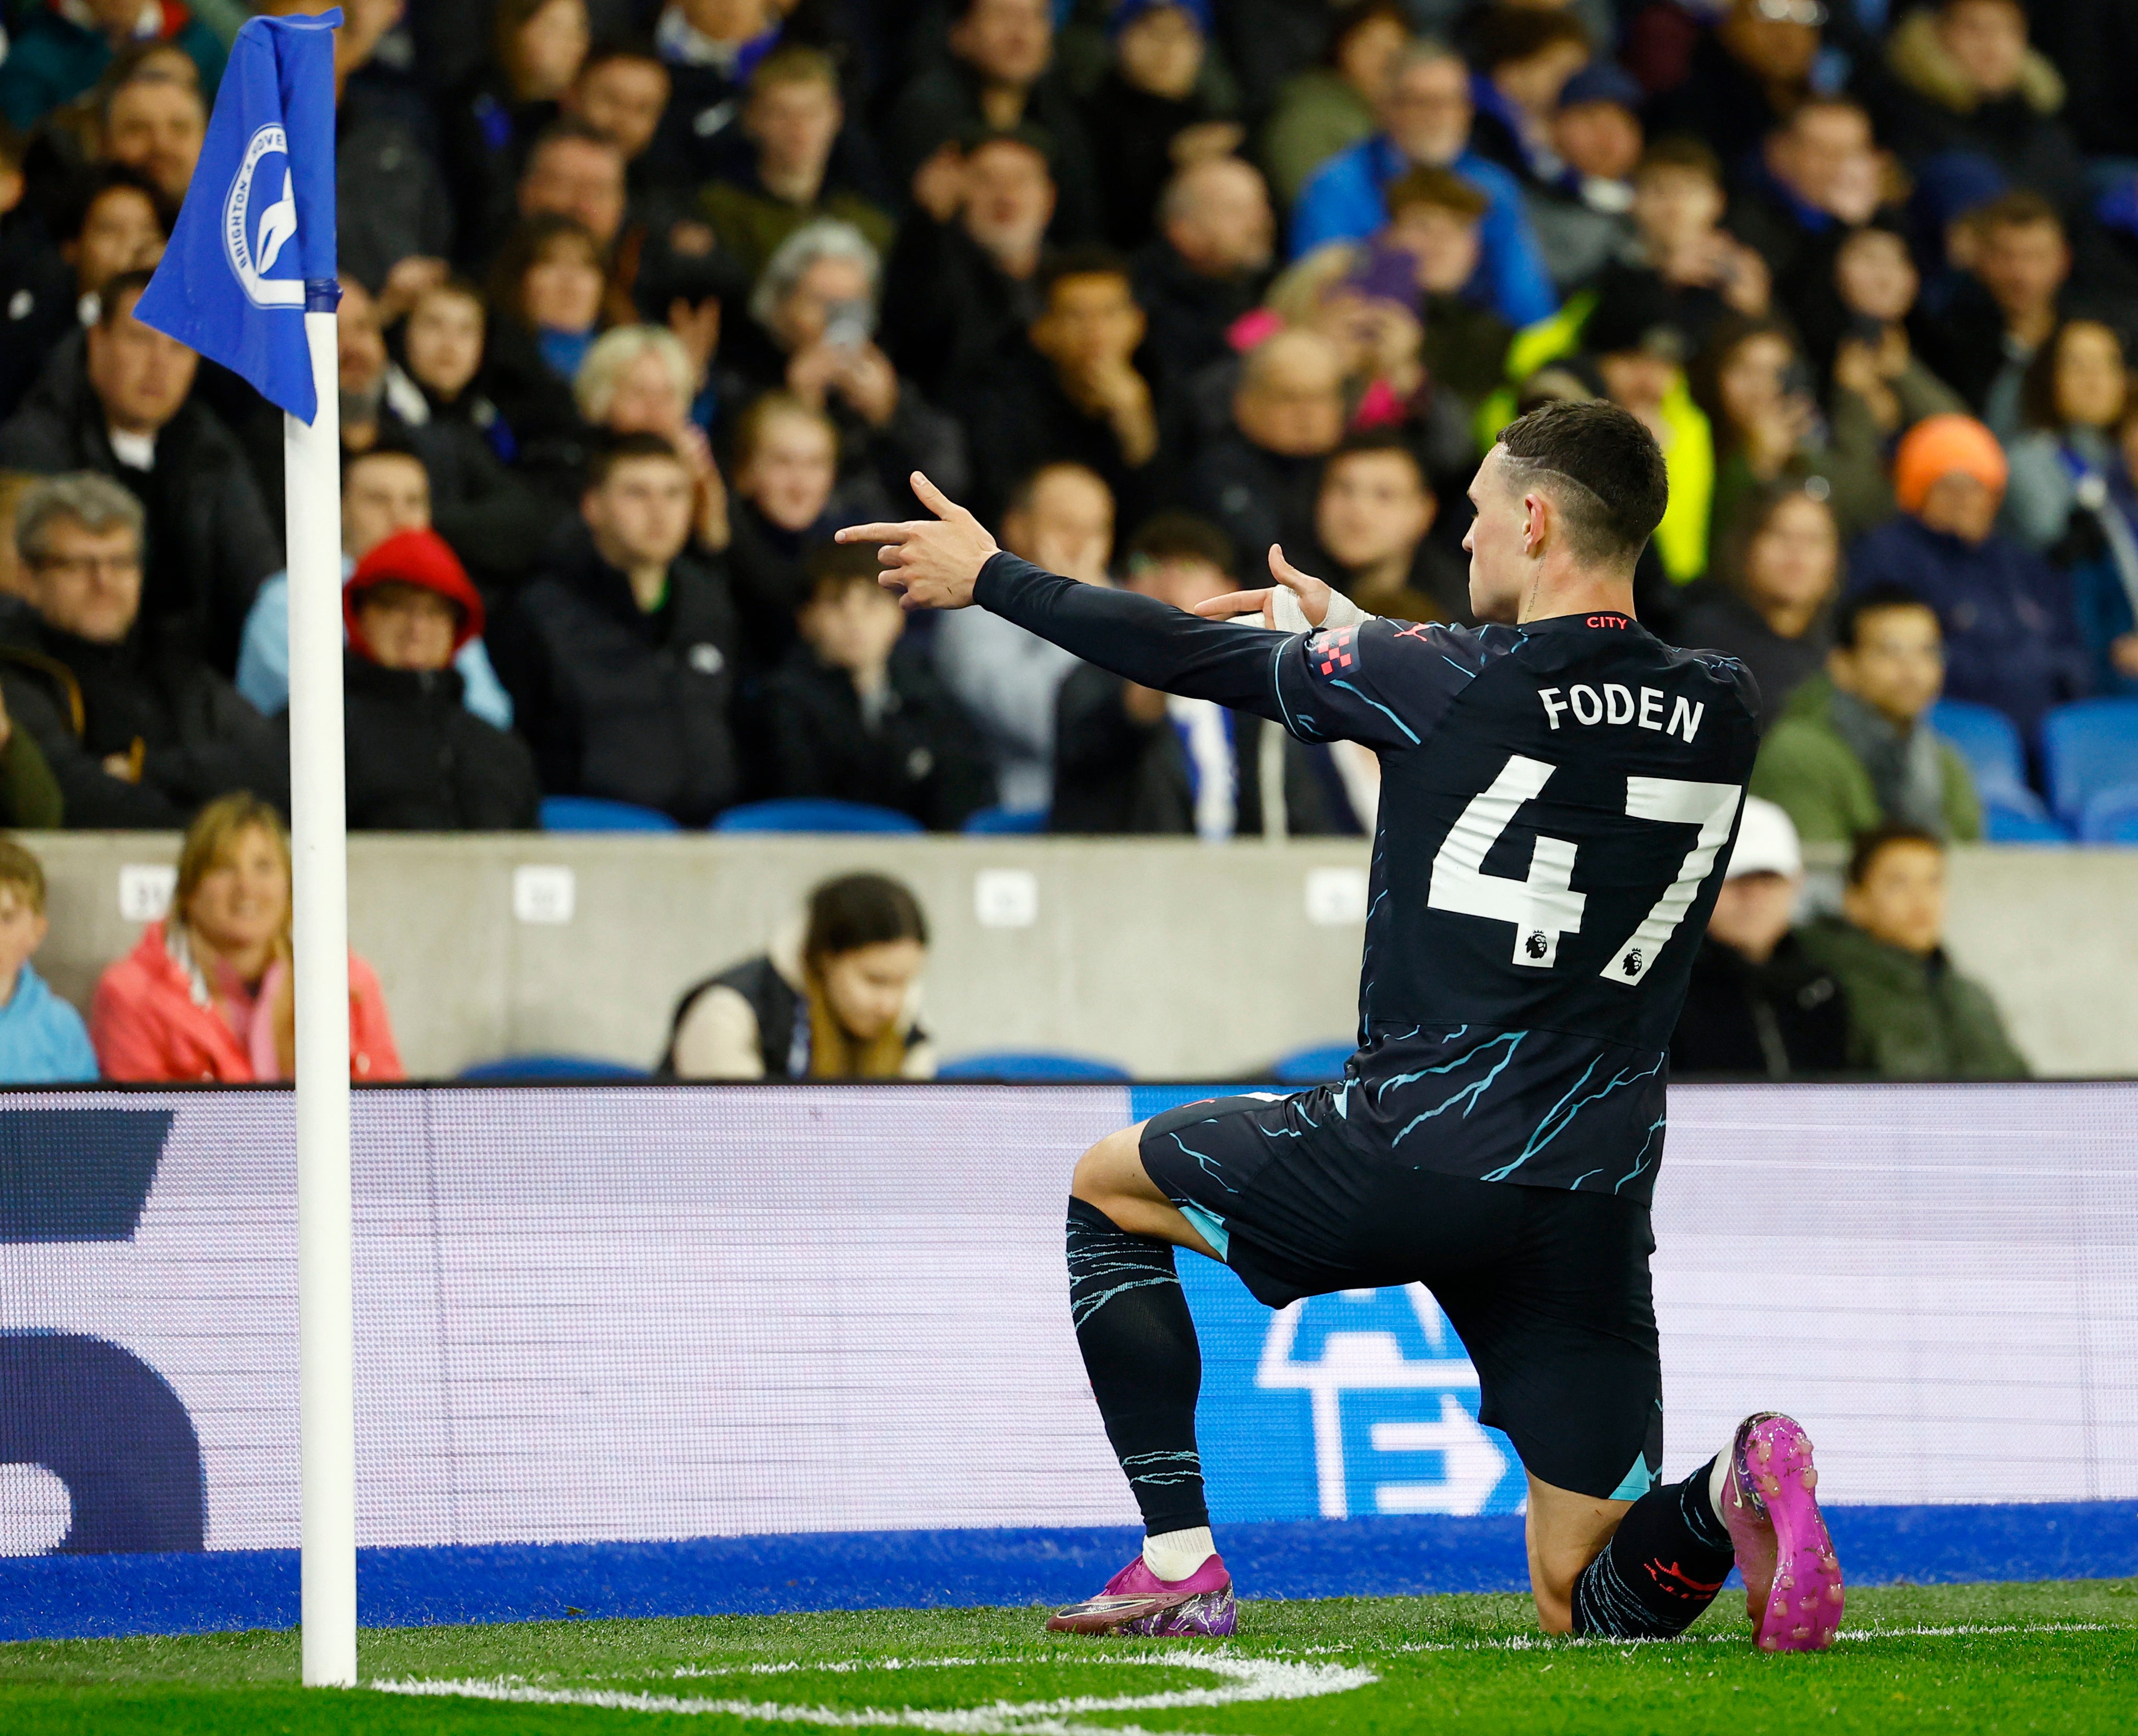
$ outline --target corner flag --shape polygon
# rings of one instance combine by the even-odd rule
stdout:
[[[232,46],[198,163],[166,251],[135,309],[139,319],[246,378],[269,401],[308,425],[319,408],[304,320],[309,296],[320,311],[332,311],[336,297],[335,129],[333,31],[343,17],[338,9],[317,16],[251,18],[241,28]]]

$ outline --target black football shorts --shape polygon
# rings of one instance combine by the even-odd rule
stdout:
[[[1272,1307],[1340,1290],[1424,1284],[1455,1325],[1481,1380],[1481,1420],[1506,1432],[1530,1473],[1547,1485],[1601,1499],[1635,1499],[1661,1470],[1661,1367],[1648,1262],[1654,1246],[1647,1205],[1607,1194],[1473,1180],[1418,1167],[1347,1136],[1332,1090],[1319,1088],[1286,1097],[1234,1096],[1187,1105],[1147,1122],[1140,1146],[1145,1169],[1260,1300]]]

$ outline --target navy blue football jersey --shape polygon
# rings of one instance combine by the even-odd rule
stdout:
[[[1310,743],[1348,738],[1376,749],[1383,773],[1361,975],[1359,1046],[1335,1107],[1350,1137],[1423,1167],[1473,1178],[1648,1196],[1662,1146],[1666,1052],[1723,871],[1757,745],[1756,693],[1735,659],[1669,647],[1626,615],[1607,612],[1474,629],[1374,619],[1358,627],[1294,636],[1193,617],[1147,598],[1075,584],[1000,554],[983,570],[978,601],[1072,651],[1143,684],[1260,712]]]

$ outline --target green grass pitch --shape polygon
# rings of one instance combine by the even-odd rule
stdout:
[[[969,1736],[1120,1736],[1129,1731],[1267,1736],[1447,1732],[1624,1733],[1977,1731],[2127,1732],[2138,1728],[2138,1580],[1854,1591],[1842,1641],[1823,1656],[1765,1656],[1750,1648],[1740,1600],[1726,1597],[1682,1641],[1634,1645],[1542,1641],[1524,1598],[1479,1595],[1249,1604],[1235,1642],[1096,1641],[1044,1635],[1032,1610],[860,1612],[774,1617],[614,1621],[366,1631],[361,1641],[362,1688],[349,1693],[300,1690],[294,1634],[0,1645],[0,1729],[15,1736],[213,1732],[217,1736],[304,1736],[321,1733],[755,1733],[910,1729]]]

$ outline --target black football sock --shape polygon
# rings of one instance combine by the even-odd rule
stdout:
[[[1067,1207],[1067,1244],[1072,1320],[1091,1384],[1107,1432],[1152,1536],[1208,1525],[1193,1420],[1200,1378],[1199,1347],[1169,1242],[1125,1232],[1096,1207],[1073,1197]]]
[[[1710,1461],[1679,1485],[1656,1487],[1634,1502],[1608,1543],[1577,1579],[1572,1598],[1574,1633],[1620,1638],[1666,1638],[1682,1633],[1715,1599],[1734,1563],[1735,1553],[1726,1530],[1709,1500]]]

